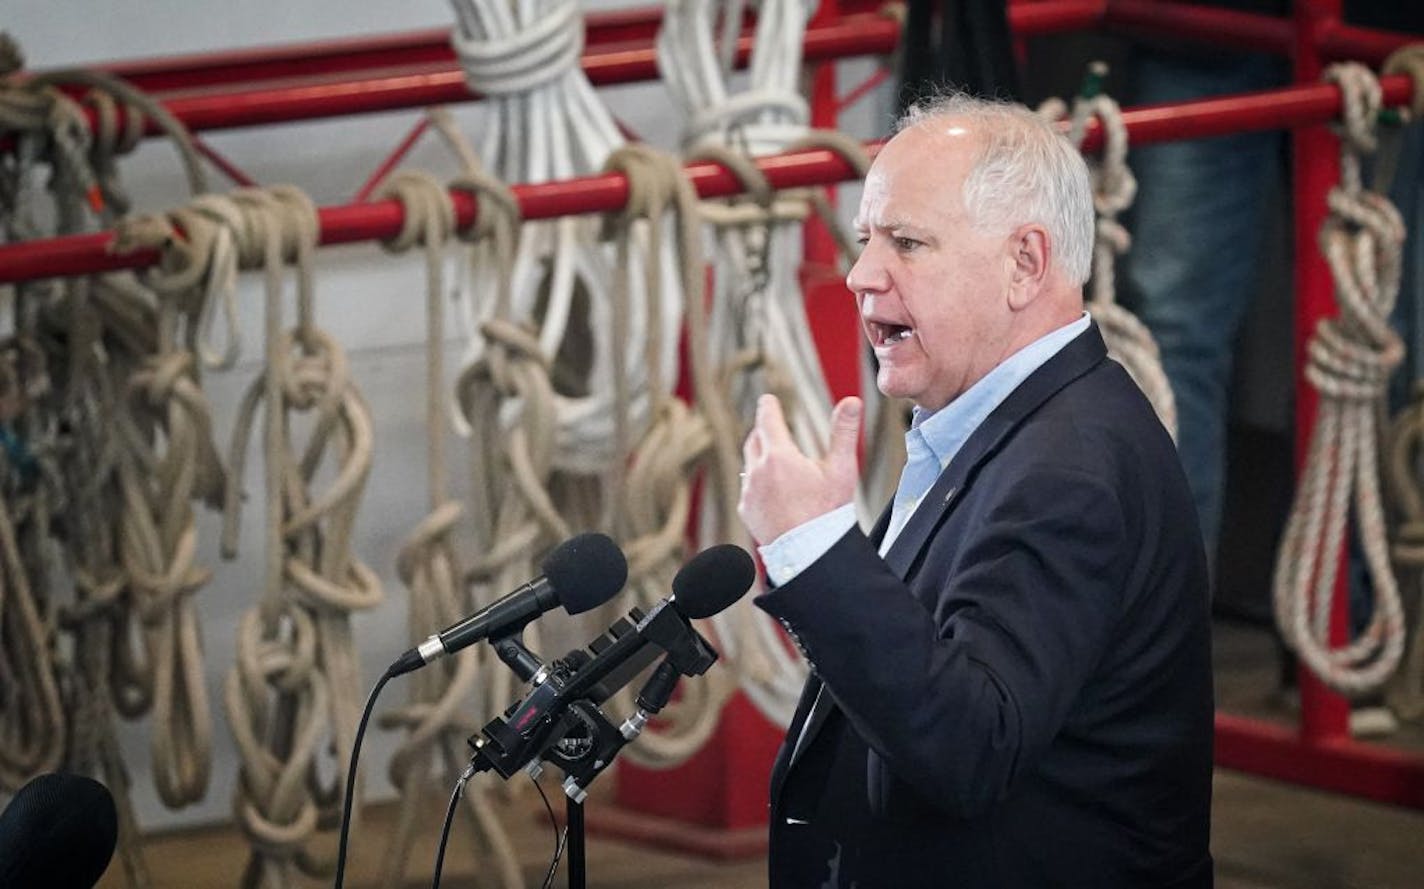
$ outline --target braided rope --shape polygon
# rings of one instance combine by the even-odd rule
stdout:
[[[311,848],[315,833],[335,824],[360,707],[358,667],[351,639],[349,612],[376,606],[382,595],[378,579],[349,550],[356,508],[370,468],[372,433],[367,408],[350,380],[343,351],[315,325],[312,262],[317,232],[315,210],[307,196],[290,187],[234,192],[222,217],[243,223],[233,231],[241,265],[264,268],[266,300],[266,368],[243,397],[235,428],[225,500],[224,555],[235,553],[246,445],[260,405],[264,410],[264,464],[266,495],[266,562],[263,599],[243,618],[238,637],[238,660],[225,685],[225,707],[242,760],[234,806],[237,821],[253,847],[242,881],[243,886],[290,885],[297,871],[314,876],[328,871],[331,862]],[[283,266],[290,259],[297,268],[297,324],[291,331],[282,328]],[[317,786],[318,761],[328,749],[334,752],[334,786]],[[306,441],[296,440],[296,421],[306,415]],[[319,476],[327,483],[320,492],[312,487]]]
[[[1089,161],[1096,221],[1090,296],[1086,308],[1100,327],[1110,355],[1119,361],[1145,394],[1165,428],[1176,438],[1178,421],[1174,394],[1161,362],[1160,351],[1148,327],[1116,300],[1116,259],[1131,248],[1131,236],[1117,217],[1131,206],[1136,194],[1137,182],[1127,163],[1128,135],[1119,104],[1105,93],[1088,96],[1076,96],[1070,110],[1061,100],[1051,99],[1039,107],[1039,113],[1053,121],[1070,117],[1069,141],[1081,147],[1089,120],[1096,116],[1103,128],[1104,146],[1100,158]],[[1089,67],[1098,80],[1107,75],[1107,66],[1099,61]]]
[[[1327,196],[1330,212],[1320,230],[1320,244],[1334,279],[1341,315],[1320,321],[1309,342],[1306,376],[1322,398],[1277,559],[1273,588],[1276,620],[1285,640],[1326,684],[1345,694],[1358,695],[1379,687],[1398,667],[1404,648],[1403,614],[1397,583],[1390,569],[1377,466],[1377,424],[1385,386],[1403,356],[1403,344],[1387,323],[1398,292],[1404,227],[1399,213],[1383,195],[1363,189],[1361,158],[1375,148],[1374,122],[1382,101],[1378,81],[1368,69],[1354,63],[1332,66],[1323,77],[1339,86],[1344,98],[1344,124],[1336,129],[1341,138],[1341,182]],[[1331,647],[1330,624],[1340,551],[1353,495],[1353,511],[1375,595],[1372,619],[1364,631],[1342,648]]]

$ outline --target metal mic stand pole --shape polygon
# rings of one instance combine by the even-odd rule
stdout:
[[[585,830],[583,804],[566,795],[568,874],[568,889],[586,889]]]

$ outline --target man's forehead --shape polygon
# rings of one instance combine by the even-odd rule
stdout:
[[[865,180],[856,221],[858,225],[891,228],[898,224],[929,224],[962,208],[959,190],[967,163],[957,162],[962,151],[967,158],[969,144],[937,138],[941,133],[931,132],[897,145],[892,141],[875,160]],[[910,134],[910,129],[896,136],[896,142]]]

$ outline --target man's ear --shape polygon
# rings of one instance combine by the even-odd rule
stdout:
[[[1046,230],[1042,225],[1031,223],[1019,227],[1010,236],[1008,245],[1010,253],[1009,303],[1011,309],[1017,311],[1026,308],[1042,290],[1047,280],[1052,248]]]

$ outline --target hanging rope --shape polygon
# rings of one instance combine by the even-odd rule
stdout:
[[[397,563],[398,574],[409,590],[409,622],[413,643],[423,639],[426,629],[452,624],[473,610],[463,590],[463,575],[452,534],[463,515],[463,508],[447,496],[444,445],[447,423],[443,359],[444,323],[444,249],[455,233],[455,215],[446,190],[430,175],[411,171],[397,174],[379,195],[399,199],[405,212],[403,230],[384,246],[397,253],[422,245],[426,267],[428,492],[431,509],[403,545]],[[410,703],[398,711],[383,715],[378,722],[385,729],[403,729],[407,733],[388,766],[391,780],[400,791],[400,811],[386,852],[383,886],[402,887],[423,805],[448,783],[432,781],[434,775],[457,776],[464,761],[464,742],[479,726],[466,710],[477,680],[477,648],[467,648],[411,677]],[[495,859],[504,886],[522,886],[517,860],[506,832],[490,805],[480,782],[465,794],[481,838]]]
[[[1403,652],[1404,630],[1400,597],[1389,563],[1377,467],[1377,427],[1388,377],[1403,358],[1403,345],[1387,322],[1398,291],[1404,229],[1399,213],[1385,196],[1363,188],[1361,162],[1375,147],[1374,123],[1382,101],[1378,82],[1368,69],[1354,63],[1332,66],[1323,77],[1340,87],[1344,101],[1344,122],[1335,128],[1341,139],[1341,181],[1327,196],[1330,212],[1321,228],[1320,243],[1334,280],[1340,316],[1319,321],[1308,345],[1307,379],[1320,393],[1320,403],[1306,458],[1278,555],[1273,588],[1276,620],[1286,642],[1326,684],[1345,694],[1358,695],[1377,688],[1395,671]],[[1374,608],[1369,626],[1345,646],[1333,648],[1330,637],[1333,598],[1352,494],[1358,533],[1374,590]]]
[[[354,558],[350,548],[355,512],[371,463],[371,426],[367,409],[349,377],[344,352],[315,325],[312,260],[317,234],[315,209],[305,195],[290,187],[235,192],[223,216],[232,220],[241,264],[265,269],[266,369],[242,399],[235,428],[225,500],[224,555],[234,555],[246,448],[259,405],[265,411],[263,424],[266,521],[264,592],[257,606],[244,616],[239,630],[236,667],[225,685],[225,708],[240,753],[240,779],[234,806],[237,821],[254,848],[241,882],[244,887],[291,885],[296,872],[320,876],[331,863],[311,849],[315,833],[335,826],[360,706],[359,671],[351,641],[349,614],[378,604],[382,594],[376,575]],[[283,265],[291,259],[297,268],[297,326],[282,331]],[[318,775],[335,774],[331,786],[319,786]],[[322,768],[320,761],[328,749],[335,759]],[[322,491],[312,487],[319,477],[328,484]]]
[[[163,244],[165,256],[158,270],[146,276],[148,284],[159,297],[158,348],[128,379],[122,409],[115,413],[122,444],[118,469],[124,502],[119,553],[141,619],[153,681],[152,759],[159,796],[172,809],[200,801],[206,792],[211,757],[211,729],[198,620],[190,597],[212,577],[209,569],[196,565],[197,535],[192,502],[197,499],[220,504],[224,481],[222,464],[212,440],[210,407],[198,381],[194,355],[181,345],[182,304],[201,299],[217,226],[192,211],[176,211],[172,217],[187,233],[181,240],[168,220],[143,219],[119,228],[118,249]]]
[[[535,332],[536,342],[555,376],[553,466],[573,476],[565,497],[564,478],[552,478],[564,512],[577,525],[603,524],[612,518],[616,474],[606,475],[626,460],[628,451],[618,446],[636,440],[651,422],[653,378],[670,385],[675,375],[681,298],[675,277],[661,281],[662,302],[653,317],[645,293],[634,293],[625,326],[615,325],[607,283],[614,274],[614,263],[590,219],[568,218],[526,225],[516,253],[508,319]],[[535,183],[597,173],[623,139],[577,63],[583,40],[583,20],[574,0],[451,0],[459,24],[452,39],[471,88],[491,97],[480,154],[487,169],[502,181]],[[497,301],[491,282],[475,275],[462,294],[462,313],[469,345],[461,363],[467,369],[480,363],[488,338],[481,329]],[[651,339],[663,348],[652,362],[632,358]],[[640,244],[630,255],[636,269],[651,261]],[[672,275],[675,257],[660,257],[666,275]],[[613,337],[621,336],[630,351],[620,352]],[[592,495],[585,479],[602,478]],[[625,409],[615,408],[614,397],[626,399]],[[643,276],[635,275],[635,289],[643,290]],[[468,433],[457,414],[457,428]]]
[[[779,396],[798,444],[807,453],[823,453],[828,440],[831,403],[798,276],[802,260],[803,224],[813,211],[836,237],[846,257],[855,253],[820,188],[775,193],[750,156],[813,147],[831,148],[863,173],[869,162],[859,144],[839,133],[807,131],[809,108],[800,93],[802,41],[814,5],[800,0],[768,0],[759,5],[748,79],[742,92],[732,92],[733,64],[746,4],[739,1],[675,0],[669,3],[657,40],[659,70],[684,118],[683,142],[693,159],[708,159],[724,165],[740,179],[748,197],[702,203],[702,216],[715,227],[713,293],[708,331],[709,364],[716,369],[716,388],[741,419],[732,437],[739,442],[762,391]],[[748,604],[740,604],[713,619],[719,644],[747,696],[772,722],[788,725],[808,670],[773,622]],[[734,515],[722,504],[708,502],[697,520],[703,542],[733,539],[746,543]],[[858,498],[864,516],[892,492],[896,478],[881,479],[884,461],[872,461]],[[898,424],[896,412],[884,410],[873,385],[867,389],[869,432]]]
[[[1068,140],[1081,147],[1089,120],[1096,116],[1103,128],[1104,144],[1100,158],[1089,161],[1096,218],[1090,297],[1086,307],[1099,326],[1111,356],[1118,360],[1146,395],[1165,428],[1176,439],[1177,415],[1173,391],[1161,363],[1160,351],[1147,326],[1116,301],[1116,259],[1131,248],[1131,236],[1117,218],[1132,205],[1138,183],[1127,164],[1128,135],[1119,104],[1099,89],[1108,72],[1105,62],[1091,63],[1085,85],[1073,102]],[[1053,121],[1070,116],[1062,100],[1052,99],[1040,106],[1039,113]]]
[[[695,403],[692,407],[667,394],[662,380],[655,378],[649,390],[655,394],[652,423],[631,451],[621,508],[614,524],[629,560],[629,587],[639,605],[648,606],[664,596],[686,553],[686,535],[692,507],[691,481],[706,469],[704,497],[717,508],[719,530],[727,527],[737,492],[737,426],[711,371],[704,304],[704,267],[697,197],[678,160],[642,144],[621,149],[610,158],[609,169],[623,173],[629,181],[629,202],[623,211],[607,219],[607,230],[617,244],[620,275],[614,280],[615,329],[627,314],[634,271],[629,259],[637,238],[646,236],[650,264],[642,269],[653,319],[661,298],[659,282],[667,278],[658,262],[670,252],[677,259],[673,273],[684,299],[682,314],[687,320],[688,367]],[[685,760],[708,740],[733,686],[717,670],[704,681],[684,683],[682,697],[662,712],[658,728],[645,732],[628,750],[629,759],[647,766],[667,767]],[[648,342],[649,361],[662,350],[660,342]],[[626,689],[619,701],[626,706],[632,695]],[[665,250],[664,239],[671,233],[672,251]],[[627,400],[622,395],[615,400],[621,407]]]

